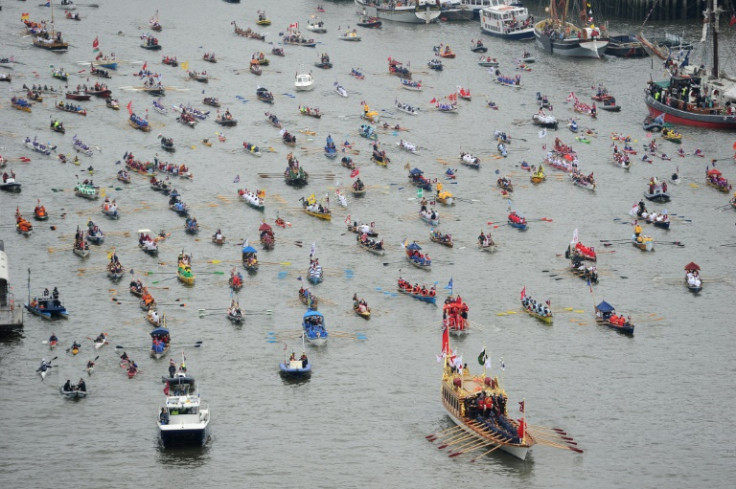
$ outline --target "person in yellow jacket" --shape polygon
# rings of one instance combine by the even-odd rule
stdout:
[[[642,227],[636,221],[634,231],[635,236],[639,237],[639,236],[642,232]]]

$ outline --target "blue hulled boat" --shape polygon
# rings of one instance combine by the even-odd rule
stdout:
[[[326,342],[328,337],[328,333],[325,327],[324,315],[318,311],[309,309],[304,315],[302,324],[306,340],[312,344],[318,346],[324,345]]]

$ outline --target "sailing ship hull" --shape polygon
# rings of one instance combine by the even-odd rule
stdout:
[[[413,6],[395,6],[394,8],[370,6],[366,0],[355,0],[355,3],[362,8],[368,16],[397,22],[423,24],[437,22],[441,12],[439,8],[429,6],[425,4],[417,7]]]
[[[647,94],[645,100],[649,112],[654,118],[664,113],[664,119],[666,123],[694,126],[712,129],[717,129],[736,130],[736,116],[731,116],[695,113],[682,110],[663,104],[655,99],[649,94]]]
[[[537,42],[544,51],[554,55],[572,57],[583,57],[600,58],[604,53],[608,45],[608,40],[603,39],[581,40],[576,38],[558,39],[552,39],[543,33],[541,25],[547,21],[542,21],[535,26],[534,35]]]

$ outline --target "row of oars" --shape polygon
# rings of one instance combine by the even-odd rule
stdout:
[[[425,437],[428,441],[433,442],[439,439],[442,443],[437,448],[441,450],[448,447],[452,447],[453,451],[449,454],[450,459],[464,454],[477,451],[483,449],[491,448],[470,460],[472,462],[489,454],[502,447],[502,443],[498,441],[494,441],[481,437],[477,432],[470,433],[461,425],[457,425]],[[474,421],[469,423],[473,427],[482,427]]]
[[[631,239],[617,239],[615,240],[598,240],[606,247],[612,246],[616,244],[625,244],[633,242]],[[681,247],[685,247],[685,244],[679,241],[661,241],[655,240],[656,245],[671,245]]]
[[[578,443],[574,441],[573,437],[569,436],[565,431],[559,428],[552,428],[536,425],[528,425],[526,429],[527,433],[531,435],[537,443],[551,447],[570,450],[577,453],[583,453],[583,450],[577,447]]]

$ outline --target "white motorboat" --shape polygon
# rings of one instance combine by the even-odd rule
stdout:
[[[339,96],[346,98],[348,97],[348,93],[346,89],[341,85],[337,82],[334,83],[335,89],[335,90]]]
[[[314,89],[314,79],[311,73],[303,70],[296,74],[295,81],[295,89],[298,91],[308,91]]]
[[[205,446],[209,437],[210,409],[206,403],[201,403],[200,396],[186,395],[184,396],[171,396],[166,398],[166,403],[158,415],[157,423],[162,446],[166,448],[174,446]]]

